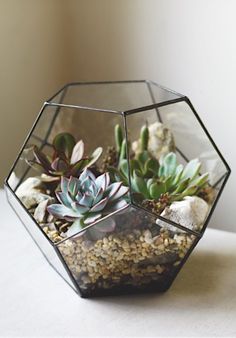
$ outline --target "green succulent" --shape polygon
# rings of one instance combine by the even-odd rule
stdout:
[[[152,157],[148,151],[149,132],[147,124],[140,129],[140,138],[141,151],[137,154],[132,153],[129,144],[128,147],[130,153],[129,156],[130,157],[129,162],[130,167],[131,181],[133,181],[133,175],[136,175],[144,179],[157,177],[158,175],[159,164],[158,160]],[[117,167],[109,167],[109,172],[111,173],[114,180],[122,180],[124,184],[129,185],[129,173],[127,155],[127,146],[126,141],[123,135],[120,125],[115,125],[115,137],[116,149],[118,156],[118,162]]]
[[[125,207],[127,203],[124,197],[127,193],[129,189],[120,182],[110,183],[110,178],[109,173],[105,173],[97,177],[89,170],[85,169],[78,178],[72,177],[68,178],[64,177],[61,178],[61,191],[56,193],[56,197],[60,203],[56,204],[52,204],[47,208],[48,212],[57,218],[64,219],[73,223],[67,232],[67,235],[70,236],[76,233],[80,230],[107,215],[121,208]],[[113,231],[115,224],[110,218],[107,222],[103,221],[101,224],[95,225],[96,230],[103,232]]]
[[[149,133],[147,125],[144,125],[140,131],[140,137],[141,151],[136,155],[131,152],[129,144],[128,147],[130,154],[130,160],[129,160],[132,172],[134,169],[137,171],[138,175],[144,178],[148,178],[155,177],[157,174],[159,166],[158,160],[152,157],[148,151],[148,147]],[[117,165],[118,172],[122,175],[123,181],[128,184],[127,178],[128,172],[127,149],[127,144],[125,138],[123,138],[123,134],[120,126],[116,124],[115,131],[116,150],[118,154],[118,167]],[[112,172],[114,172],[114,167],[108,169]]]
[[[172,200],[179,200],[186,196],[196,195],[200,189],[204,187],[208,181],[209,177],[209,173],[199,175],[201,164],[198,159],[191,160],[185,167],[181,164],[177,164],[176,154],[171,152],[160,159],[160,165],[150,165],[143,173],[137,166],[136,161],[130,160],[130,173],[131,185],[133,192],[140,194],[145,199],[153,199],[158,200],[162,194],[169,193]],[[121,180],[128,185],[128,163],[125,159],[121,164],[119,170],[113,170],[113,173],[117,180]],[[149,172],[153,172],[153,176],[148,178]],[[150,163],[144,161],[142,163]]]
[[[184,196],[196,195],[207,183],[210,175],[207,173],[200,175],[201,164],[198,159],[194,159],[187,163],[185,167],[181,164],[177,164],[176,154],[171,152],[161,158],[159,161],[151,156],[147,149],[148,149],[149,134],[147,125],[145,125],[141,128],[140,135],[140,139],[141,151],[137,154],[131,154],[128,162],[126,152],[122,149],[126,143],[123,137],[120,126],[115,126],[115,132],[116,148],[119,155],[119,160],[117,168],[113,167],[109,168],[110,171],[114,180],[122,180],[125,185],[129,185],[129,167],[130,169],[131,190],[146,200],[158,200],[162,195],[167,193],[170,197],[170,201],[179,200],[183,199]]]
[[[61,133],[56,135],[53,141],[53,152],[52,156],[47,156],[36,146],[33,147],[34,160],[31,163],[32,166],[37,167],[39,166],[48,177],[52,180],[58,179],[62,176],[70,177],[71,176],[78,176],[78,174],[86,168],[90,167],[98,160],[102,153],[103,149],[100,147],[96,148],[92,154],[88,156],[84,156],[84,142],[81,140],[76,143],[75,138],[69,133]]]

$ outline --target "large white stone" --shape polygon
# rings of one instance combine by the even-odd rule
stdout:
[[[16,191],[16,194],[21,201],[25,206],[28,209],[39,204],[41,202],[48,199],[51,199],[51,197],[47,195],[42,192],[42,187],[43,185],[41,179],[38,177],[29,177],[20,185]]]
[[[149,137],[148,150],[152,155],[154,158],[158,159],[163,155],[165,155],[170,152],[175,151],[175,146],[174,139],[173,135],[170,130],[161,123],[160,122],[156,122],[152,124],[151,123],[148,127],[149,131]],[[140,151],[140,140],[132,142],[132,148],[135,153],[141,152]]]
[[[208,213],[209,207],[207,203],[202,199],[196,196],[186,196],[182,201],[178,201],[174,202],[169,206],[165,208],[161,215],[163,217],[181,225],[192,230],[200,230],[203,225],[205,220]],[[166,227],[173,231],[179,231],[178,229],[168,224],[157,219],[156,222],[159,226]]]

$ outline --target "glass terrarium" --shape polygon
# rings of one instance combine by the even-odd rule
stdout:
[[[162,87],[150,81],[123,81],[121,82],[79,83],[68,84],[45,103],[17,158],[5,183],[8,200],[26,228],[52,267],[83,297],[137,292],[164,291],[168,289],[193,249],[202,236],[230,173],[229,167],[210,136],[187,97]]]

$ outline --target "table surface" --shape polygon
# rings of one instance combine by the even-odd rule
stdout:
[[[7,203],[4,192],[0,190],[0,208],[1,212],[0,239],[0,257],[1,263],[0,286],[0,336],[43,336],[59,337],[63,336],[94,337],[100,336],[115,337],[138,336],[142,337],[161,336],[236,336],[236,234],[211,229],[207,230],[204,236],[180,273],[169,291],[164,294],[156,294],[88,299],[83,299],[78,296],[49,265]]]

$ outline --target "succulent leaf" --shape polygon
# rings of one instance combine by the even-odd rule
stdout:
[[[209,178],[209,173],[206,173],[202,175],[195,178],[191,183],[191,185],[195,185],[199,187],[202,187],[208,182]]]
[[[128,193],[129,189],[129,188],[122,185],[121,185],[117,191],[110,197],[110,201],[115,201],[119,199]]]
[[[91,207],[94,201],[94,199],[92,195],[93,194],[87,193],[85,193],[79,200],[81,205],[87,206]]]
[[[107,186],[108,184],[109,186],[109,180],[110,178],[108,173],[105,173],[101,175],[95,179],[95,183],[99,190],[100,188],[104,191],[106,190]]]
[[[45,170],[47,173],[50,170],[51,164],[46,155],[41,151],[40,152],[39,148],[36,146],[33,147],[33,151],[35,158],[36,162],[42,166]]]
[[[78,179],[74,177],[71,176],[68,183],[68,190],[72,195],[76,195],[78,191],[79,187],[79,183],[80,184]]]
[[[117,124],[114,129],[115,138],[116,150],[119,155],[120,153],[123,140],[123,134],[121,126],[118,124]]]
[[[67,172],[70,173],[71,176],[77,177],[84,167],[85,168],[89,166],[89,159],[84,158],[80,160],[74,164],[70,165],[70,168],[68,165],[68,169]]]
[[[85,167],[85,168],[90,167],[99,159],[103,151],[103,148],[101,147],[99,147],[95,149],[90,158],[88,162]]]
[[[87,225],[88,225],[96,221],[102,217],[102,214],[100,213],[96,213],[92,214],[92,212],[88,217],[84,219],[84,224]]]
[[[94,201],[94,203],[98,203],[102,198],[104,194],[104,190],[101,186],[100,188],[95,196]]]
[[[96,212],[100,211],[104,209],[108,201],[108,199],[109,198],[105,197],[96,204],[91,207],[90,211],[92,212]]]
[[[198,159],[194,159],[187,163],[187,164],[183,171],[182,176],[181,174],[181,179],[186,179],[188,178],[192,180],[198,175],[200,170],[201,164]]]
[[[144,169],[145,175],[149,175],[156,176],[156,172],[157,173],[159,168],[159,164],[157,160],[153,158],[150,158],[146,161],[145,166],[145,171]]]
[[[182,193],[187,187],[189,184],[189,178],[188,178],[184,180],[179,183],[173,193],[174,194]]]
[[[77,233],[81,230],[82,230],[84,226],[81,219],[77,219],[77,221],[76,219],[67,231],[67,236],[69,237]]]
[[[140,135],[140,140],[141,148],[141,152],[146,151],[147,151],[148,147],[149,137],[149,130],[147,125],[145,125],[141,128]]]
[[[76,217],[77,213],[76,211],[75,211],[71,208],[69,208],[61,204],[52,204],[47,207],[48,212],[52,214],[54,216],[58,218],[65,219],[67,219],[67,217],[72,217],[72,218]]]
[[[86,157],[84,155],[84,144],[82,140],[78,141],[77,143],[72,135],[68,133],[61,133],[56,135],[53,141],[53,147],[54,151],[50,157],[45,155],[37,146],[33,146],[34,161],[29,161],[29,164],[34,167],[39,166],[41,170],[43,170],[46,175],[51,176],[53,182],[55,177],[59,178],[63,176],[69,177],[72,176],[76,177],[86,168],[90,167],[95,164],[100,157],[103,151],[102,147],[96,148],[92,154]],[[48,183],[50,178],[47,178]]]
[[[166,191],[172,191],[174,188],[173,181],[174,177],[170,175],[171,176],[169,176],[165,179],[162,181],[165,183]]]
[[[66,207],[70,207],[71,203],[71,202],[68,198],[67,194],[66,194],[62,192],[56,192],[56,196],[58,200],[62,205],[63,203]]]
[[[71,203],[71,208],[77,213],[85,213],[89,210],[89,206],[86,206],[81,204],[77,201],[75,201]]]
[[[164,183],[160,181],[158,183],[158,181],[156,182],[152,184],[151,184],[149,189],[151,198],[154,199],[158,200],[160,198],[161,194],[165,193],[166,192],[166,188],[165,183]]]
[[[107,194],[109,195],[107,195],[111,200],[115,194],[116,195],[120,188],[122,184],[122,182],[114,182],[116,183],[112,183],[107,190]]]
[[[145,150],[144,151],[138,154],[137,156],[137,160],[140,166],[140,167],[144,167],[146,162],[150,159],[149,153]]]
[[[196,194],[198,190],[198,186],[190,186],[186,188],[182,193],[182,195],[181,193],[182,198],[186,196],[191,196]]]
[[[127,156],[126,155],[126,142],[125,138],[122,142],[121,146],[119,160],[119,164],[124,158],[125,160]]]
[[[167,154],[167,155],[163,157],[162,162],[163,169],[161,170],[163,174],[159,176],[164,176],[166,177],[174,174],[176,170],[177,164],[176,155],[172,152],[170,153]]]
[[[148,198],[149,195],[145,180],[137,174],[137,170],[134,170],[133,177],[133,181],[132,179],[133,185],[133,187],[136,192],[139,192],[147,198]]]
[[[73,222],[72,231],[70,227],[68,234],[71,234],[80,229],[111,213],[118,208],[125,207],[127,203],[124,197],[127,193],[129,189],[120,182],[110,183],[110,177],[108,173],[105,173],[97,177],[89,170],[85,169],[78,178],[70,177],[70,179],[63,177],[61,179],[61,192],[56,193],[58,200],[61,204],[53,204],[48,207],[48,212],[55,216],[57,218],[65,219]]]
[[[148,152],[149,132],[147,125],[144,125],[140,131],[140,136],[138,141],[139,149],[135,154],[131,154],[128,164],[126,149],[126,142],[124,138],[121,143],[122,134],[117,125],[115,129],[117,151],[119,152],[119,163],[117,168],[111,167],[109,169],[112,179],[118,181],[122,181],[125,185],[129,185],[129,174],[132,193],[137,200],[148,199],[158,200],[162,196],[167,194],[169,200],[181,200],[187,194],[197,194],[200,190],[208,181],[209,177],[208,173],[204,174],[200,176],[201,163],[196,159],[189,161],[185,167],[181,164],[178,164],[176,154],[172,152],[162,156],[159,161]]]
[[[147,189],[150,190],[150,186],[155,182],[154,178],[151,178],[147,180]]]
[[[178,184],[181,178],[183,171],[183,165],[181,164],[179,164],[176,169],[175,174],[175,176],[173,180],[173,184],[174,186]]]
[[[165,175],[165,169],[164,165],[161,165],[159,168],[158,172],[158,176],[160,177],[164,177]]]
[[[67,188],[68,188],[69,179],[65,177],[62,177],[61,180],[61,191],[65,194],[67,194],[68,190]]]
[[[60,133],[56,135],[53,141],[53,145],[58,154],[62,153],[65,154],[67,158],[70,158],[72,154],[73,150],[74,147],[76,143],[74,137],[69,133]]]
[[[128,165],[128,161],[126,159],[122,159],[124,160],[121,160],[120,165],[120,170],[127,178],[128,176],[129,170]]]
[[[76,143],[76,144],[73,148],[70,160],[70,164],[74,164],[81,160],[83,158],[84,150],[84,142],[81,140]]]

